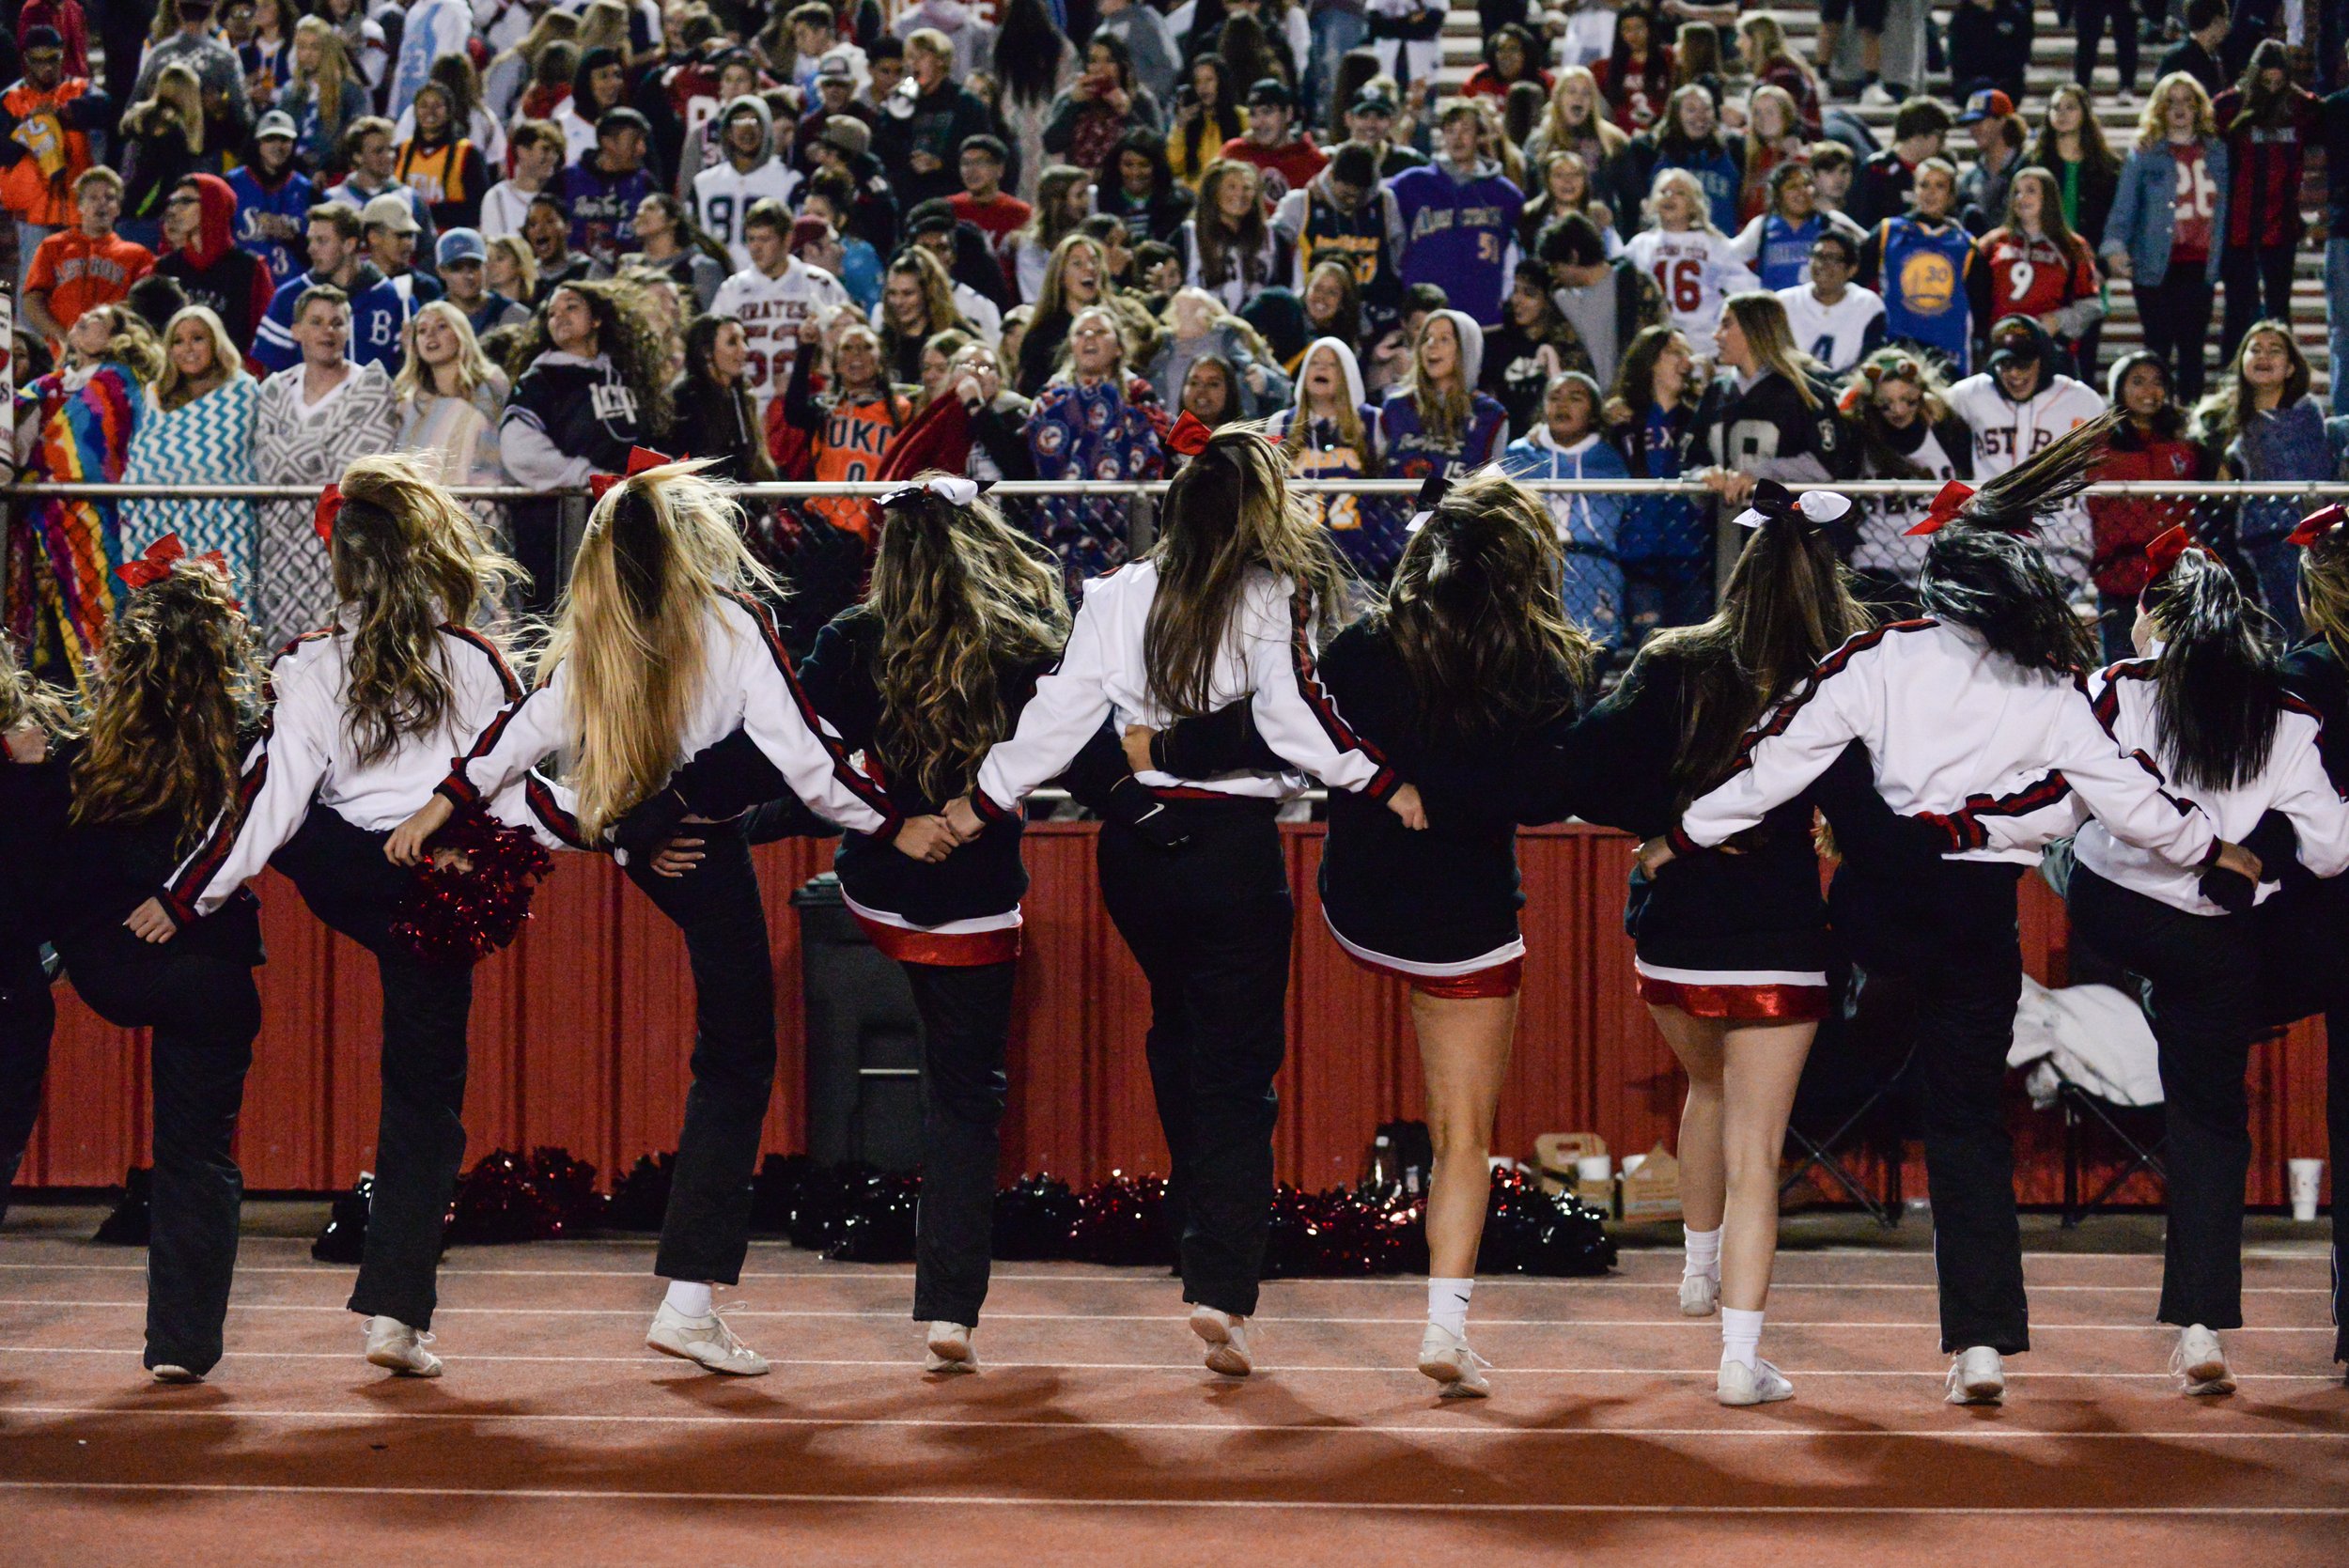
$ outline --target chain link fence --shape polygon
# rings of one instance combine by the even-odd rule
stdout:
[[[309,524],[317,491],[302,488],[58,486],[0,488],[8,513],[8,631],[40,662],[57,651],[58,628],[86,599],[90,561],[132,559],[163,534],[179,532],[192,550],[224,549],[258,626],[273,646],[333,615],[324,546]],[[1564,553],[1563,606],[1622,665],[1655,630],[1705,618],[1745,537],[1699,481],[1525,481],[1553,516]],[[2108,655],[2123,656],[2148,541],[2182,522],[2235,567],[2288,641],[2298,636],[2297,552],[2284,539],[2304,513],[2349,495],[2349,484],[2141,483],[2095,486],[2046,523],[2041,538],[2055,565],[2075,583],[2081,613],[2097,616]],[[739,487],[752,549],[792,590],[778,606],[788,644],[803,650],[822,624],[862,593],[868,544],[847,503],[883,494],[894,486],[798,484]],[[1141,555],[1153,542],[1164,484],[1003,482],[989,490],[991,504],[1060,559],[1071,587]],[[1940,487],[1934,481],[1864,481],[1829,486],[1857,503],[1836,536],[1863,598],[1886,616],[1913,613],[1925,541],[1906,535]],[[543,613],[557,600],[589,511],[588,493],[498,489],[456,489],[533,576],[522,610]],[[1417,486],[1408,481],[1298,482],[1294,487],[1324,522],[1359,585],[1358,607],[1373,602],[1403,552]]]

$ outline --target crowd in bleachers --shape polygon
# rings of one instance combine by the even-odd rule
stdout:
[[[711,458],[731,478],[858,481],[937,469],[1010,479],[1147,480],[1164,475],[1172,420],[1264,420],[1308,478],[1412,478],[1498,464],[1526,478],[1684,478],[1739,503],[1756,479],[1984,478],[2115,403],[2130,414],[2108,477],[2319,481],[2349,476],[2349,420],[2328,419],[2290,314],[2295,256],[2327,243],[2334,346],[2348,345],[2349,206],[2349,101],[2339,7],[2070,0],[2074,81],[2034,97],[2027,0],[1972,0],[1927,17],[1922,70],[1885,46],[1908,0],[1823,3],[1814,61],[1779,12],[1687,0],[1481,0],[1482,64],[1447,76],[1439,0],[920,0],[920,4],[470,0],[24,0],[0,45],[0,261],[16,290],[16,470],[23,479],[323,486],[363,453],[425,449],[449,482],[564,491],[623,467],[632,445]],[[291,636],[333,613],[325,559],[302,504],[155,497],[29,502],[10,512],[7,629],[53,673],[96,644],[119,586],[111,573],[166,535],[225,556],[271,636]],[[1614,650],[1711,610],[1717,536],[1709,499],[1556,493],[1575,612]],[[2090,498],[2049,536],[2084,605],[2134,599],[2146,541],[2195,509],[2189,501]],[[853,582],[869,508],[825,498],[761,512],[762,550]],[[1063,497],[1014,509],[1080,579],[1125,558],[1124,504]],[[1921,504],[1861,507],[1843,545],[1872,595],[1900,604],[1921,555],[1902,531]],[[2223,543],[2291,627],[2290,506],[2229,508]],[[1407,500],[1339,494],[1316,501],[1355,568],[1377,582],[1401,551]],[[560,578],[553,511],[519,505],[495,515],[542,584]],[[2108,138],[2091,91],[2108,23],[2131,130]],[[2133,298],[2143,348],[2103,344],[2110,313]],[[2161,57],[2138,97],[2139,47]]]

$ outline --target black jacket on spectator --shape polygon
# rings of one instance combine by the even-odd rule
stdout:
[[[1845,210],[1864,229],[1872,230],[1886,219],[1907,213],[1914,183],[1914,169],[1901,160],[1896,151],[1889,147],[1867,158],[1857,173]]]
[[[593,363],[565,352],[552,351],[534,361],[515,384],[507,404],[508,417],[526,416],[566,457],[585,457],[599,473],[625,474],[630,448],[647,438],[637,420],[638,402],[606,358]]]
[[[886,169],[901,207],[930,198],[948,198],[962,191],[958,163],[960,146],[970,136],[991,133],[991,120],[982,101],[950,79],[915,99],[912,113],[901,118],[884,109],[873,132],[873,153]],[[938,166],[926,172],[916,171],[910,161],[915,152],[926,152],[938,160]]]
[[[761,442],[761,431],[740,391],[689,373],[681,375],[671,384],[672,419],[662,447],[675,457],[716,459],[710,473],[716,478],[745,483],[752,479],[751,461]]]
[[[1960,96],[1984,82],[2002,90],[2017,104],[2024,102],[2026,75],[2035,33],[2035,19],[2028,0],[1996,0],[1987,9],[1964,0],[1951,13],[1948,23],[1948,50],[1952,84]]]
[[[2232,85],[2231,77],[2220,60],[2206,50],[2193,38],[2189,37],[2163,55],[2155,75],[2155,81],[2175,71],[2184,71],[2196,79],[2214,99]]]

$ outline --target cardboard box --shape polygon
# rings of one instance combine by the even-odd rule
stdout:
[[[1621,1216],[1626,1222],[1679,1219],[1682,1213],[1676,1157],[1659,1141],[1634,1169],[1623,1175]]]
[[[1543,1190],[1554,1194],[1570,1191],[1605,1214],[1614,1214],[1614,1182],[1585,1184],[1579,1180],[1576,1162],[1585,1157],[1609,1156],[1609,1148],[1602,1136],[1595,1132],[1546,1133],[1535,1140],[1536,1163]]]

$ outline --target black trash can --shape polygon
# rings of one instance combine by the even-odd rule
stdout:
[[[893,1172],[912,1170],[921,1160],[924,1041],[912,994],[900,967],[873,947],[847,908],[836,875],[825,872],[791,895],[801,926],[806,1040],[805,1071],[809,1155],[827,1165],[853,1159]]]

